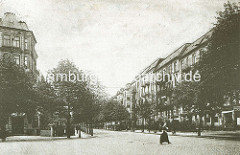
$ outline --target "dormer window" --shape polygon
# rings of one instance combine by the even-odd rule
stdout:
[[[13,41],[13,46],[16,47],[20,47],[20,37],[15,37]]]
[[[6,46],[10,46],[10,36],[8,35],[4,35],[4,45]]]

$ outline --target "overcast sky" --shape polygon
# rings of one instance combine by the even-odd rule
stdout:
[[[132,81],[135,76],[149,64],[158,58],[166,56],[186,42],[192,42],[210,29],[215,21],[216,12],[223,9],[223,4],[227,0],[0,0],[0,13],[2,17],[4,12],[13,12],[22,20],[26,21],[29,27],[34,33],[38,41],[36,49],[39,56],[38,61],[38,69],[44,74],[50,69],[56,66],[59,60],[67,58],[73,61],[81,70],[89,70],[96,74],[102,82],[107,88],[108,93],[114,95],[119,88],[123,87],[127,83]]]

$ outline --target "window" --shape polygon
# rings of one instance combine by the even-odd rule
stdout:
[[[157,75],[157,81],[161,81],[162,79],[163,74],[161,70]]]
[[[20,56],[19,55],[15,55],[14,58],[14,62],[18,65],[20,65]]]
[[[198,51],[196,51],[195,56],[195,61],[194,59],[195,63],[199,61],[200,57],[200,52]]]
[[[188,65],[192,65],[192,55],[189,55],[188,60]]]
[[[13,46],[16,47],[20,47],[20,38],[19,37],[15,37],[13,41]]]
[[[181,60],[181,67],[183,70],[184,66],[184,60]]]
[[[28,49],[28,39],[25,39],[25,49]]]
[[[188,57],[186,57],[185,60],[186,66],[190,65],[188,63]]]
[[[195,52],[192,56],[192,63],[195,64],[196,62],[195,60],[196,58]]]
[[[170,65],[168,66],[169,70],[169,74],[173,73],[172,72],[172,65]]]
[[[10,46],[10,36],[8,35],[4,35],[4,45],[6,46]]]
[[[27,68],[28,64],[28,59],[26,55],[24,58],[24,64]]]
[[[173,72],[176,72],[178,70],[177,65],[177,61],[174,62]]]

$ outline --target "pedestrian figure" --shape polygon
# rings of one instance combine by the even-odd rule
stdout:
[[[162,130],[168,131],[167,123],[165,121],[163,127],[162,125]]]
[[[166,133],[165,129],[160,137],[160,144],[164,143],[162,142],[168,142],[166,143],[170,144],[167,132]]]

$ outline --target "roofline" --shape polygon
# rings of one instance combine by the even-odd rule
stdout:
[[[181,56],[182,55],[180,55],[182,51],[186,49],[186,45],[191,45],[191,43],[186,43],[184,44],[175,50],[167,56],[164,60],[171,56],[172,55],[176,52],[181,48],[183,48],[179,55],[178,55],[169,61],[164,64],[159,68],[157,70],[157,68],[153,71],[155,72],[159,70],[161,70],[159,69],[165,66],[175,59]]]
[[[197,46],[191,50],[189,52],[182,55],[181,54],[179,58],[181,59],[186,56],[188,55],[193,51],[202,47],[203,46],[200,47],[199,45]],[[204,44],[200,44],[202,45],[206,44],[205,42]]]
[[[212,28],[203,35],[199,37],[190,44],[192,44],[204,36],[213,31],[214,31],[214,28]],[[194,48],[190,51],[189,52],[189,53],[194,50],[200,47],[198,46]],[[186,54],[180,56],[180,58],[184,57],[184,56],[188,55],[188,53],[184,53]],[[203,38],[200,43],[201,44],[204,39],[205,38]]]
[[[37,44],[37,41],[35,36],[33,32],[34,31],[22,29],[14,28],[5,26],[1,26],[0,24],[0,27],[5,28],[17,30],[19,30],[32,33],[34,39]]]
[[[144,68],[145,69],[141,72],[139,73],[141,74],[145,71],[152,65],[156,62],[160,61],[161,59],[162,61],[166,58],[162,58],[160,57],[158,58],[151,63],[151,64]],[[156,67],[156,65],[160,64],[158,63],[153,67]]]
[[[185,43],[179,47],[167,56],[166,57],[166,58],[172,55],[176,52],[181,48],[187,45],[189,45],[193,43]]]

